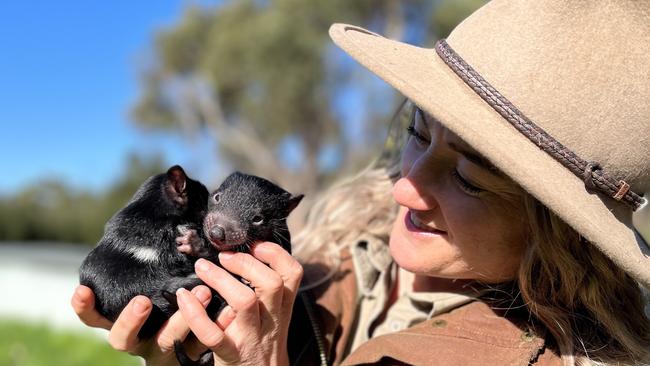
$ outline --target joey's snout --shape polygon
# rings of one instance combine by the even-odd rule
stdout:
[[[246,228],[247,227],[228,216],[220,212],[211,212],[206,217],[204,221],[204,233],[214,247],[219,250],[231,250],[246,243],[248,239]]]
[[[225,229],[219,225],[215,225],[211,228],[210,228],[208,233],[209,235],[210,240],[214,242],[224,242],[226,238],[225,233]]]

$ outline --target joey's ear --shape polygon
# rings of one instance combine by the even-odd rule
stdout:
[[[187,179],[187,175],[185,175],[185,171],[181,167],[180,165],[175,165],[167,170],[167,181],[165,184],[165,189],[170,198],[175,202],[179,204],[184,205],[187,200],[184,196],[185,190],[185,186]]]
[[[303,194],[299,194],[291,197],[288,202],[287,209],[287,213],[289,213],[293,211],[301,201],[304,197],[304,195]]]
[[[173,165],[167,172],[167,179],[170,184],[169,188],[173,189],[173,192],[179,195],[185,191],[187,177],[182,167],[178,165]]]

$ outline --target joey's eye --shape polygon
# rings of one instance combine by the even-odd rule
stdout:
[[[260,225],[264,222],[264,218],[260,215],[255,215],[252,219],[252,223],[255,225]]]
[[[219,202],[221,194],[222,193],[216,193],[213,195],[213,199],[215,203]]]

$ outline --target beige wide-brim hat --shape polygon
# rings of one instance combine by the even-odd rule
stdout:
[[[423,48],[391,40],[355,26],[334,23],[329,34],[336,44],[364,66],[390,84],[464,140],[554,212],[646,288],[650,288],[650,249],[633,227],[631,214],[645,202],[640,196],[650,188],[650,1],[589,1],[543,0],[519,1],[494,0],[481,8],[455,28],[449,37],[432,48]]]

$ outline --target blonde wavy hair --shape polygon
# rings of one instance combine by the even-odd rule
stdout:
[[[311,263],[316,259],[321,263],[329,264],[329,271],[315,278],[315,282],[303,284],[303,289],[314,287],[328,279],[336,272],[340,260],[339,254],[342,247],[362,237],[373,236],[387,242],[397,211],[397,206],[391,199],[391,192],[392,182],[387,177],[385,169],[377,167],[373,164],[354,177],[339,181],[319,197],[309,211],[306,222],[301,230],[292,240],[293,255],[303,263]]]
[[[523,202],[530,228],[527,248],[521,263],[517,282],[523,301],[532,315],[541,322],[555,340],[557,348],[567,365],[648,365],[650,349],[650,321],[643,310],[648,301],[639,284],[569,226],[532,196],[525,194]]]
[[[536,199],[512,182],[513,189],[504,199],[510,204],[523,205],[529,227],[526,250],[521,261],[518,277],[513,284],[505,285],[513,291],[495,291],[489,296],[502,296],[501,302],[515,308],[518,303],[531,316],[531,323],[543,328],[536,330],[545,333],[548,345],[561,355],[565,365],[647,365],[650,348],[650,321],[644,311],[648,300],[639,284]],[[373,235],[387,242],[398,209],[391,196],[392,184],[399,175],[399,149],[402,145],[399,137],[393,137],[382,157],[356,176],[343,180],[333,186],[319,198],[311,209],[304,228],[294,239],[294,253],[301,260],[310,261],[313,256],[329,255],[336,259],[341,247],[364,235]],[[329,273],[322,276],[323,282],[336,271],[338,261],[332,260]]]

